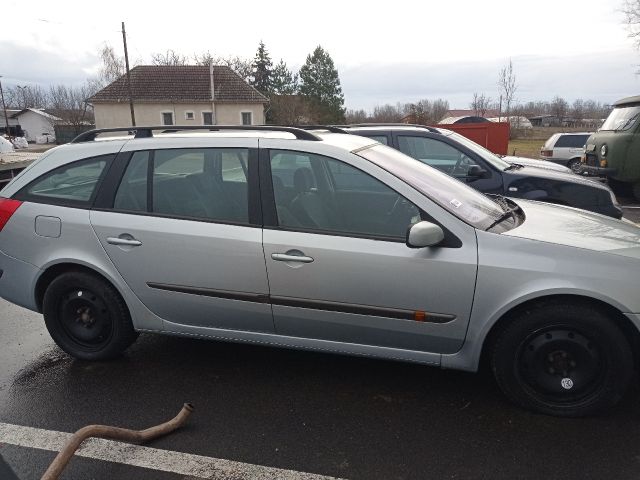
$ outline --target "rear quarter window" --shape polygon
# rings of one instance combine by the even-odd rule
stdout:
[[[103,155],[82,160],[67,164],[52,170],[42,175],[19,191],[13,198],[28,201],[75,206],[90,206],[97,192],[97,188],[105,173],[109,164],[116,155]]]
[[[582,148],[585,144],[589,136],[590,135],[561,135],[558,139],[553,148]]]

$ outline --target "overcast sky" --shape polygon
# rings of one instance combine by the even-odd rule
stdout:
[[[209,50],[214,54],[253,57],[260,39],[264,41],[273,60],[284,59],[291,68],[298,68],[318,43],[328,50],[337,66],[344,91],[346,107],[371,109],[378,104],[445,98],[453,107],[467,108],[474,91],[496,98],[498,69],[511,57],[519,86],[516,96],[518,101],[550,100],[557,94],[567,99],[590,98],[605,102],[640,93],[639,56],[627,34],[620,9],[623,0],[522,0],[384,1],[252,1],[153,2],[111,0],[107,2],[68,1],[55,4],[37,0],[27,2],[3,1],[3,12],[13,12],[9,22],[4,16],[0,33],[0,72],[4,84],[79,84],[99,69],[98,51],[106,43],[122,52],[121,20],[126,22],[131,61],[148,64],[152,53],[172,49],[187,55]]]

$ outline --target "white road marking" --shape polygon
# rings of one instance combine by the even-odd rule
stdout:
[[[150,469],[205,479],[224,480],[339,480],[333,477],[257,465],[173,451],[158,449],[108,440],[92,438],[85,441],[75,455],[83,457]],[[0,423],[0,443],[51,451],[60,451],[72,434],[68,433],[10,424]]]

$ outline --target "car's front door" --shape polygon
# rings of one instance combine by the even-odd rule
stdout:
[[[472,304],[477,265],[476,239],[472,228],[465,225],[449,235],[445,244],[433,248],[411,249],[405,243],[406,231],[411,224],[431,216],[417,206],[435,206],[394,177],[353,154],[346,154],[353,164],[323,155],[274,149],[262,150],[270,141],[261,138],[261,176],[265,222],[263,239],[276,332],[282,335],[439,353],[457,352],[463,342]],[[364,172],[366,168],[376,170],[376,176]]]
[[[185,325],[268,332],[273,332],[273,322],[268,297],[268,286],[262,248],[262,232],[259,220],[250,216],[250,204],[259,201],[249,193],[258,191],[249,187],[254,174],[249,157],[257,158],[257,150],[246,148],[247,140],[227,139],[219,148],[190,148],[143,150],[130,154],[120,182],[107,209],[91,211],[91,222],[98,238],[108,255],[131,289],[152,312],[168,322]]]
[[[442,139],[433,138],[427,134],[421,135],[398,133],[394,135],[394,147],[406,154],[446,173],[466,183],[470,186],[484,193],[503,193],[503,182],[501,173],[491,166],[485,161],[472,153],[465,150]],[[480,167],[483,171],[483,175],[470,175],[473,166]]]

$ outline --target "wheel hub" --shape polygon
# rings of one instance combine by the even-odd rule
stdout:
[[[518,367],[523,378],[530,387],[542,394],[568,399],[573,396],[585,394],[596,385],[602,371],[602,366],[600,360],[600,353],[594,342],[579,332],[568,328],[557,328],[531,334],[523,343]]]
[[[106,305],[102,299],[91,291],[83,290],[73,290],[63,297],[60,302],[60,316],[62,325],[66,332],[74,341],[87,346],[95,346],[105,341],[109,337],[111,330],[111,324],[110,319]]]

